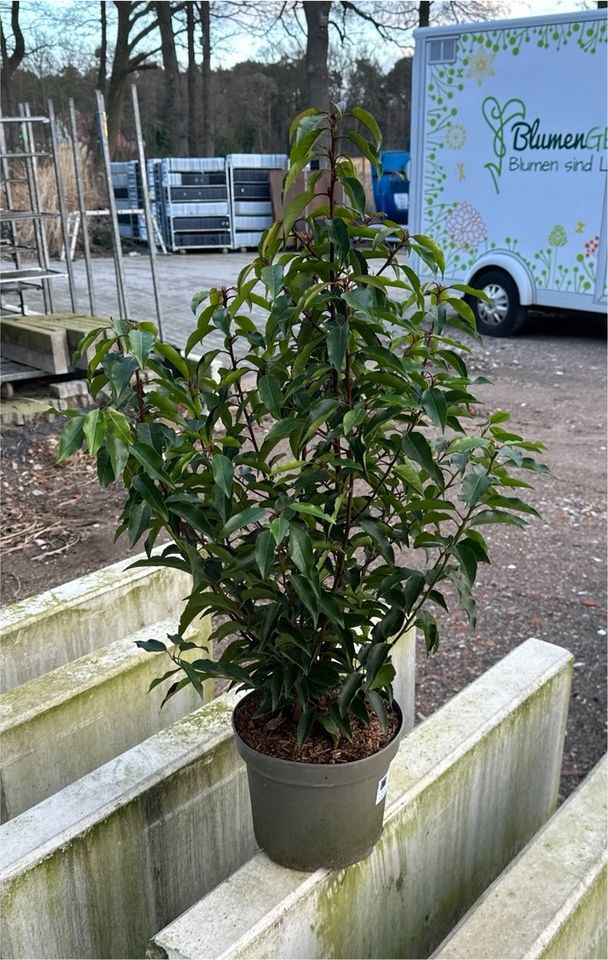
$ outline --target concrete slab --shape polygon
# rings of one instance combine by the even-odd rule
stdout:
[[[0,609],[0,691],[8,690],[137,631],[147,625],[167,618],[173,611],[178,615],[184,599],[191,589],[189,576],[171,568],[147,568],[127,569],[139,557],[132,557],[46,592]]]
[[[491,960],[505,956],[512,960],[545,958],[591,960],[604,960],[608,954],[607,867],[608,863],[607,832],[608,761],[606,757],[486,892],[433,955],[442,960]]]
[[[150,937],[249,860],[255,852],[245,769],[235,749],[231,729],[231,715],[236,696],[224,695],[101,767],[0,828],[1,949],[3,957],[118,958],[143,956]]]
[[[405,738],[391,767],[384,831],[373,853],[364,861],[336,874],[322,869],[311,875],[297,874],[271,863],[263,853],[153,938],[148,956],[178,958],[331,958],[385,957],[418,958],[428,956],[475,900],[555,810],[573,659],[563,648],[529,639]]]
[[[64,374],[70,371],[70,358],[67,337],[64,329],[45,327],[36,324],[28,324],[27,316],[17,320],[3,319],[0,332],[1,348],[3,357],[53,374]]]
[[[157,639],[167,643],[167,635],[176,632],[178,621],[174,619],[160,622],[19,686],[0,696],[0,734],[2,745],[0,756],[0,818],[3,822],[12,818],[199,707],[202,701],[190,684],[159,709],[170,680],[148,692],[150,683],[173,666],[166,655],[145,652],[135,645],[137,640]],[[209,621],[198,621],[188,635],[193,642],[205,644],[209,634]],[[206,683],[206,700],[213,699],[213,680]]]

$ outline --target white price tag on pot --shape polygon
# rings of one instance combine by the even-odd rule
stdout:
[[[381,779],[378,784],[376,798],[376,805],[382,802],[385,797],[387,793],[388,787],[388,771]]]

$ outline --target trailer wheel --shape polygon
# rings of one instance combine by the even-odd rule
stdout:
[[[521,305],[517,286],[509,274],[499,269],[489,269],[479,274],[471,280],[471,285],[484,291],[489,298],[489,303],[473,297],[468,299],[475,315],[478,330],[485,335],[499,337],[509,336],[517,332],[525,322],[527,310]]]

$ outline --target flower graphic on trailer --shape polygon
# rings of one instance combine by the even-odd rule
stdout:
[[[472,53],[469,59],[469,64],[466,75],[475,79],[478,86],[482,85],[485,79],[495,75],[495,71],[492,64],[494,59],[495,54],[488,51],[484,47],[480,46],[477,50]]]
[[[465,201],[457,204],[446,220],[446,230],[451,241],[458,247],[465,249],[470,249],[476,247],[487,238],[487,227],[480,213],[475,209],[471,203]]]
[[[459,150],[464,146],[467,136],[465,128],[461,124],[455,123],[450,123],[447,127],[444,138],[444,142],[447,147],[453,150]]]
[[[585,242],[584,246],[585,250],[585,257],[596,257],[599,251],[600,239],[599,235],[597,235]]]
[[[551,230],[548,235],[547,240],[550,245],[554,247],[561,247],[566,245],[567,241],[567,234],[565,229],[562,225],[556,224]]]

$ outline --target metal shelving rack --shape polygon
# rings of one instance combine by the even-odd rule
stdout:
[[[230,193],[232,243],[233,249],[257,247],[263,232],[273,221],[273,212],[270,188],[270,170],[285,169],[287,164],[287,156],[283,154],[230,154],[226,159]]]
[[[51,280],[69,277],[72,308],[74,311],[72,260],[66,259],[66,271],[51,268],[44,221],[59,218],[64,239],[67,235],[67,220],[62,186],[57,164],[57,146],[52,113],[47,116],[32,116],[27,105],[21,105],[19,116],[0,116],[0,183],[2,191],[2,208],[0,212],[0,224],[3,228],[1,250],[12,259],[12,269],[3,269],[0,275],[1,292],[16,292],[19,302],[17,311],[24,315],[27,311],[24,293],[30,288],[42,289],[45,312],[53,312],[54,305]],[[51,159],[54,171],[59,209],[55,212],[41,210],[36,165],[40,158]],[[14,209],[13,204],[13,184],[26,184],[28,196],[28,209]],[[26,245],[21,242],[17,225],[25,221],[33,221],[35,243]],[[38,149],[34,133],[35,126],[42,128],[49,142],[49,150]],[[23,254],[27,252],[32,255],[26,262]],[[10,138],[13,142],[10,149],[6,148]]]
[[[160,164],[161,195],[160,200],[163,207],[163,220],[168,247],[173,250],[202,249],[230,249],[231,241],[228,188],[224,158],[164,158]]]

